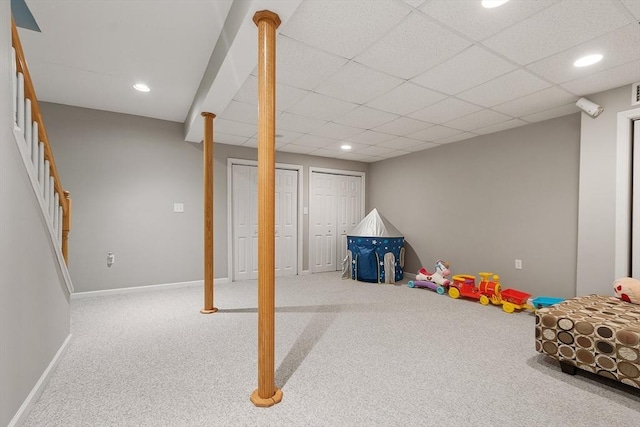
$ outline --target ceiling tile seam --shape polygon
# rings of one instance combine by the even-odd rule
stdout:
[[[539,14],[540,13],[557,5],[561,0],[556,0],[556,2],[536,12],[521,19],[509,26],[504,28],[499,31],[488,36],[482,39],[475,39],[461,32],[445,23],[430,15],[426,12],[421,9],[416,9],[418,13],[422,14],[424,16],[434,23],[441,26],[450,31],[469,41],[473,44],[480,43],[505,31]],[[421,7],[425,5],[426,1],[421,4]]]
[[[618,9],[630,19],[630,23],[633,22],[638,22],[640,23],[635,17],[633,13],[630,9],[626,8],[628,7],[620,1],[619,0],[615,2],[614,3]]]
[[[378,37],[376,38],[357,53],[350,58],[346,59],[353,60],[358,56],[364,53],[370,49],[385,37],[407,21],[412,15],[412,11],[408,11],[406,15],[387,31],[383,33]]]

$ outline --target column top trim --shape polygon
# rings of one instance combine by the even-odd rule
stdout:
[[[204,117],[210,117],[214,118],[217,116],[213,113],[209,112],[203,112],[200,114]]]
[[[261,11],[257,11],[254,15],[253,20],[256,25],[258,25],[260,21],[265,20],[270,20],[274,22],[275,26],[275,29],[279,27],[281,23],[279,16],[275,13],[271,11],[267,10],[263,10]]]

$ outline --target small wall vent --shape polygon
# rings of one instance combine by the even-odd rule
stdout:
[[[640,105],[640,82],[638,83],[634,83],[632,86],[632,99],[631,106]]]

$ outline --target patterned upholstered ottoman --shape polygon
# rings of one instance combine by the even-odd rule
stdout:
[[[594,295],[590,295],[566,300],[558,305],[540,309],[536,314],[536,325],[535,330],[536,350],[559,360],[563,372],[574,374],[578,368],[604,376],[635,387],[640,388],[640,305],[632,304],[614,297]]]

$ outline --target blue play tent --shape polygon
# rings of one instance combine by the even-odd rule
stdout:
[[[374,208],[347,236],[347,257],[343,263],[343,277],[351,276],[353,280],[376,283],[395,283],[403,278],[404,256],[404,237],[395,227]]]

